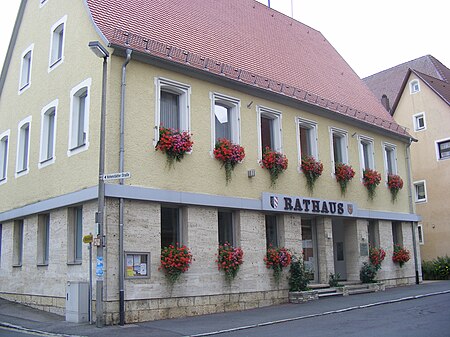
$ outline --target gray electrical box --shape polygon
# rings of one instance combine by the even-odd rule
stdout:
[[[89,292],[89,287],[88,282],[71,281],[67,282],[66,299],[66,321],[78,323],[87,322],[89,318],[88,314]]]

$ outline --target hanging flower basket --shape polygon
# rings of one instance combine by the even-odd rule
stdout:
[[[163,270],[168,281],[171,286],[175,283],[182,273],[186,272],[189,268],[192,261],[192,255],[190,251],[185,245],[181,246],[175,245],[169,245],[168,247],[164,247],[161,251],[161,264],[158,270]]]
[[[244,254],[242,248],[236,248],[226,242],[222,245],[219,245],[218,250],[217,259],[216,261],[218,266],[218,270],[224,270],[226,280],[230,283],[236,276],[239,270],[240,266],[243,262],[243,256]]]
[[[410,260],[410,252],[406,249],[399,245],[395,245],[394,248],[394,250],[392,258],[393,262],[398,263],[399,263],[399,266],[402,267],[404,263],[405,263]]]
[[[381,269],[381,265],[386,255],[386,252],[381,248],[371,247],[369,250],[369,258],[371,265],[373,265],[377,271]]]
[[[221,138],[215,145],[214,156],[217,160],[221,161],[222,165],[225,169],[226,181],[227,185],[231,178],[231,174],[235,166],[242,161],[245,157],[245,152],[244,148],[237,144],[233,144],[227,139]]]
[[[269,171],[271,180],[271,186],[274,186],[280,174],[286,170],[288,166],[288,161],[287,157],[283,154],[272,150],[268,147],[266,147],[263,153],[261,162],[261,166]]]
[[[375,190],[378,184],[379,185],[381,181],[381,175],[377,171],[370,169],[365,169],[363,172],[363,183],[364,185],[367,189],[370,200],[373,200],[375,194]]]
[[[289,266],[292,260],[292,254],[285,248],[275,248],[270,246],[267,250],[264,260],[268,269],[272,268],[274,277],[276,282],[278,283],[280,279],[283,268]]]
[[[352,180],[355,174],[355,172],[351,166],[343,163],[338,163],[335,167],[335,173],[336,181],[339,183],[342,195],[345,195],[348,183]]]
[[[168,166],[172,167],[175,161],[181,161],[184,155],[192,150],[193,142],[191,139],[191,134],[188,132],[180,132],[177,130],[160,126],[159,131],[159,140],[156,146],[156,150],[160,150],[162,152],[166,154]]]
[[[402,178],[398,175],[394,175],[390,174],[388,176],[388,187],[391,193],[392,201],[393,202],[395,202],[397,197],[398,192],[403,188],[403,182]]]
[[[307,186],[311,194],[313,191],[315,182],[321,175],[323,171],[323,166],[322,162],[316,160],[314,157],[310,156],[302,156],[301,164],[301,168],[306,178]]]

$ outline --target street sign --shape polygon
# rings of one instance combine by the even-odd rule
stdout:
[[[102,178],[106,181],[107,180],[125,179],[132,177],[130,172],[119,172],[121,173],[104,174]]]

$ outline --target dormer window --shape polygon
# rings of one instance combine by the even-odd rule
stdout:
[[[418,80],[414,80],[410,82],[410,93],[412,94],[416,93],[420,91],[420,87],[419,82]]]

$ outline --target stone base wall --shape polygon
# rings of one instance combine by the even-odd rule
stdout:
[[[134,300],[129,300],[125,302],[125,323],[131,323],[142,322],[155,320],[168,319],[209,314],[252,309],[273,305],[285,303],[288,301],[288,290],[274,290],[261,292],[239,293],[215,295],[169,298]],[[119,313],[108,310],[105,320],[107,325],[115,324],[119,324]],[[116,301],[105,304],[108,309],[118,307],[118,303]]]
[[[0,298],[13,302],[19,303],[34,308],[63,316],[65,315],[65,307],[66,305],[65,298],[47,296],[31,295],[18,294],[4,293],[0,293]]]
[[[289,293],[289,303],[299,304],[318,299],[318,291],[316,290],[310,290],[310,291],[290,292]]]

